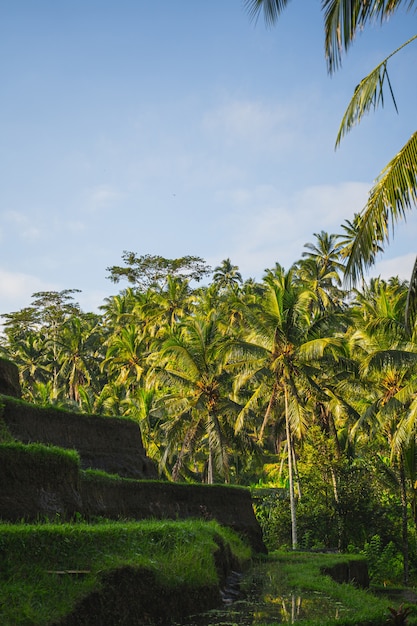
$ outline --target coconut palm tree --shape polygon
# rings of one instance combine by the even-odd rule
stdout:
[[[158,353],[153,356],[154,361],[153,378],[165,390],[160,401],[167,411],[168,418],[163,427],[167,437],[164,460],[175,459],[172,471],[172,480],[178,480],[182,474],[184,464],[186,459],[197,465],[203,460],[207,483],[213,483],[216,476],[229,482],[229,454],[233,429],[233,422],[240,407],[231,399],[230,388],[230,379],[225,367],[225,358],[228,339],[219,330],[219,317],[213,312],[207,316],[194,316],[186,319],[170,332],[169,336],[163,343]]]
[[[311,302],[315,300],[315,294],[296,280],[294,268],[287,271],[277,266],[273,274],[266,276],[264,296],[245,310],[248,327],[247,339],[236,341],[233,351],[236,370],[235,385],[238,390],[250,386],[252,393],[239,415],[235,425],[236,432],[244,426],[248,410],[257,411],[264,407],[264,418],[258,433],[261,438],[269,420],[279,421],[283,415],[288,457],[288,466],[293,548],[297,547],[296,503],[294,485],[294,439],[301,437],[308,424],[309,409],[308,401],[316,386],[314,380],[319,374],[318,361],[325,352],[334,348],[336,341],[330,337],[320,336],[320,322],[318,317],[311,317]]]
[[[404,573],[404,582],[408,581],[408,545],[407,516],[408,490],[406,480],[408,467],[410,477],[412,472],[411,451],[415,437],[415,425],[411,410],[417,391],[417,347],[413,337],[409,335],[404,319],[407,291],[406,286],[398,281],[387,282],[378,280],[373,282],[373,288],[368,297],[357,298],[360,310],[357,329],[352,335],[351,340],[361,352],[361,375],[368,385],[367,405],[363,409],[357,428],[365,428],[370,432],[383,434],[390,450],[392,466],[398,470],[398,481],[402,506]]]
[[[160,289],[149,290],[147,299],[140,306],[141,315],[145,321],[148,330],[152,336],[163,335],[166,328],[172,329],[182,318],[190,312],[193,300],[192,292],[189,286],[189,281],[186,279],[169,275],[166,279],[166,283],[164,287]]]
[[[43,333],[39,332],[28,331],[26,334],[19,337],[9,337],[9,344],[4,350],[4,354],[18,366],[22,389],[24,396],[31,393],[32,387],[38,383],[46,383],[51,377],[51,372],[50,363],[47,356],[48,352],[48,343]]]
[[[132,323],[135,319],[134,310],[138,300],[137,296],[132,288],[128,288],[117,295],[108,297],[103,301],[106,303],[99,307],[103,314],[103,322],[106,326],[115,330]]]
[[[351,243],[346,268],[346,275],[354,284],[373,263],[376,249],[383,247],[387,243],[397,221],[405,219],[408,211],[415,209],[417,198],[417,133],[416,131],[376,178],[366,203],[355,224],[357,232]],[[324,13],[325,50],[329,73],[340,67],[343,52],[348,50],[358,32],[371,22],[387,20],[393,13],[402,8],[411,9],[415,4],[414,0],[393,0],[389,1],[373,0],[366,2],[359,0],[321,0]],[[340,143],[343,137],[370,111],[384,104],[384,92],[387,88],[396,106],[388,72],[388,64],[391,58],[417,39],[416,34],[380,62],[357,86],[343,117],[336,140],[337,147]],[[287,5],[289,0],[244,0],[251,15],[256,16],[263,11],[266,22],[273,24]],[[406,310],[408,324],[412,326],[417,313],[417,259],[411,277],[408,304]]]
[[[128,392],[132,392],[138,388],[145,371],[149,345],[149,339],[146,333],[136,325],[130,324],[108,338],[106,355],[101,365],[102,371],[106,372],[108,377],[109,382],[113,382],[124,386]]]
[[[321,231],[319,234],[315,233],[316,243],[306,243],[303,247],[307,250],[302,253],[302,259],[295,265],[298,277],[304,284],[309,286],[316,296],[316,302],[312,304],[317,307],[322,313],[330,308],[336,309],[342,307],[345,294],[340,288],[342,283],[342,277],[344,268],[340,256],[341,246],[339,242],[340,236]]]
[[[233,265],[229,257],[228,259],[223,260],[220,265],[214,268],[213,283],[217,286],[219,290],[234,290],[243,283],[242,278],[237,265]]]
[[[97,326],[98,317],[94,315],[74,315],[67,320],[62,327],[58,342],[59,381],[66,390],[66,394],[69,399],[79,404],[81,400],[79,392],[79,387],[88,386],[93,382],[96,390],[99,376],[99,361],[102,356],[101,351],[101,343]]]

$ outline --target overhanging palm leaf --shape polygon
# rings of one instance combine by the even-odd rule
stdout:
[[[376,0],[364,2],[363,0],[322,0],[322,6],[325,16],[325,50],[329,71],[333,73],[340,65],[342,52],[348,50],[358,31],[362,30],[365,25],[372,20],[384,21],[402,5],[406,5],[407,10],[413,6],[415,0]]]
[[[416,324],[417,314],[417,257],[416,259],[410,280],[408,292],[407,297],[405,315],[405,321],[406,327],[408,334],[411,334]]]
[[[257,19],[261,11],[263,10],[265,22],[269,25],[273,25],[290,0],[243,0],[249,14],[253,19]]]
[[[338,147],[343,136],[355,125],[359,123],[363,116],[372,109],[376,109],[379,104],[383,106],[384,102],[383,88],[386,81],[396,110],[398,111],[387,69],[388,60],[406,46],[417,38],[416,34],[388,56],[362,80],[355,89],[354,94],[346,110],[341,123],[336,140],[336,147]]]
[[[414,208],[417,198],[417,131],[390,162],[382,172],[371,191],[368,201],[361,215],[356,238],[352,245],[351,252],[346,268],[346,275],[355,283],[363,273],[364,268],[369,268],[372,261],[376,234],[379,242],[388,242],[390,230],[393,230],[394,224],[400,219],[404,219],[407,211]]]

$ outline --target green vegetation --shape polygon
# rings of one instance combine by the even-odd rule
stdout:
[[[39,625],[51,623],[69,612],[81,598],[95,590],[99,590],[103,583],[102,574],[115,569],[128,566],[153,572],[157,582],[165,588],[188,586],[193,589],[218,584],[218,577],[213,556],[221,542],[228,543],[237,561],[244,562],[250,558],[250,550],[232,531],[222,528],[216,522],[190,521],[177,522],[165,521],[122,522],[90,524],[80,523],[70,524],[0,525],[0,550],[2,557],[0,596],[0,620],[2,624],[12,626],[31,623]]]
[[[299,592],[311,592],[318,593],[340,604],[345,609],[336,620],[323,618],[311,620],[302,620],[303,626],[333,626],[337,624],[341,626],[352,626],[363,625],[370,626],[384,624],[389,624],[389,609],[392,605],[392,601],[386,597],[378,597],[367,590],[358,588],[351,584],[336,584],[330,576],[323,574],[323,570],[345,563],[348,559],[346,555],[276,552],[271,554],[270,558],[279,565],[282,577],[283,588],[290,589],[295,595]],[[412,624],[417,624],[417,611],[413,609],[413,615],[407,623]],[[356,557],[349,557],[350,561]]]
[[[354,282],[360,282],[365,270],[374,264],[376,255],[389,241],[394,232],[395,223],[406,218],[407,212],[416,208],[417,188],[417,135],[415,131],[405,144],[383,169],[377,177],[369,193],[367,202],[361,213],[355,215],[353,222],[346,221],[345,229],[349,239],[344,254],[347,259],[346,274]],[[353,44],[357,36],[366,26],[387,22],[397,11],[411,9],[415,4],[414,0],[405,3],[400,0],[383,1],[379,0],[322,0],[324,19],[324,31],[325,53],[329,74],[340,68],[343,55]],[[342,119],[336,140],[337,148],[345,135],[362,120],[365,115],[383,105],[385,101],[384,95],[388,92],[397,111],[397,106],[387,67],[392,58],[417,40],[416,34],[380,61],[376,67],[358,83]],[[251,16],[256,18],[262,11],[267,24],[275,24],[290,0],[243,0]],[[413,325],[417,315],[417,263],[415,263],[410,281],[409,298],[406,315],[408,325]]]
[[[54,461],[62,467],[71,466],[75,466],[79,468],[80,462],[80,458],[77,451],[70,449],[64,449],[56,446],[37,443],[26,444],[16,441],[2,443],[0,446],[0,456],[5,459],[19,459],[19,455],[32,455],[39,460],[44,460],[48,465]]]
[[[70,524],[0,524],[0,551],[2,558],[0,597],[0,622],[6,626],[17,626],[30,623],[38,626],[51,624],[68,614],[88,595],[102,590],[106,593],[107,573],[127,571],[129,577],[136,573],[142,577],[141,588],[153,595],[155,580],[158,590],[185,589],[191,594],[203,593],[220,583],[213,556],[222,544],[229,546],[236,562],[243,565],[251,559],[250,550],[232,530],[221,527],[216,523],[191,520],[178,522],[149,520],[141,522],[102,522],[95,524],[76,523]],[[302,552],[276,551],[263,559],[270,568],[269,573],[274,582],[274,593],[279,597],[315,595],[326,598],[343,608],[337,621],[324,619],[301,622],[307,626],[329,626],[336,623],[342,626],[364,625],[369,626],[387,623],[390,606],[395,612],[410,608],[399,599],[394,601],[348,584],[339,584],[323,573],[324,569],[365,558],[359,555],[317,554]],[[408,624],[417,624],[417,616],[414,611],[408,617]]]
[[[187,256],[177,259],[123,252],[123,266],[108,267],[111,281],[128,280],[129,287],[106,299],[99,314],[83,312],[74,300],[77,289],[34,293],[32,303],[20,311],[5,314],[0,353],[18,365],[24,400],[6,400],[23,408],[24,402],[89,414],[134,419],[139,423],[147,455],[157,463],[161,476],[176,481],[252,486],[257,514],[269,549],[335,550],[368,559],[372,585],[417,585],[417,263],[410,284],[397,278],[365,280],[364,273],[387,242],[392,226],[415,206],[417,183],[417,137],[415,133],[377,179],[363,212],[342,226],[343,234],[315,233],[297,262],[287,270],[277,262],[259,281],[244,279],[229,257],[212,271],[200,257]],[[211,523],[158,522],[85,525],[79,522],[71,525],[1,525],[0,548],[3,563],[0,610],[4,624],[45,623],[67,613],[77,600],[104,584],[102,574],[118,567],[147,568],[166,589],[183,583],[195,587],[217,582],[213,558],[220,537],[229,544],[238,559],[248,559],[247,550],[233,534]],[[377,624],[388,617],[386,603],[348,585],[336,586],[318,570],[338,557],[275,553],[288,587],[322,592],[355,609],[355,616],[340,617],[339,624]],[[332,72],[360,29],[377,17],[384,21],[401,6],[402,2],[324,0],[326,58]],[[33,455],[44,460],[46,474],[55,466],[79,469],[79,454],[44,445],[15,443],[3,420],[4,406],[0,399],[0,457],[6,462]],[[390,85],[387,70],[389,55],[359,84],[343,118],[337,142],[370,110],[383,102],[383,88]],[[263,10],[268,22],[276,21],[289,0],[244,0],[252,16]],[[407,607],[391,609],[391,623],[413,623]],[[85,480],[116,481],[125,479],[92,470],[82,473]],[[70,570],[81,575],[59,575]],[[355,283],[348,289],[345,278]]]
[[[269,549],[288,546],[364,553],[379,536],[381,554],[392,556],[392,582],[399,583],[399,562],[404,583],[416,580],[417,526],[417,327],[406,323],[408,284],[394,277],[388,281],[375,279],[354,290],[343,289],[343,261],[349,242],[341,235],[320,233],[306,246],[301,259],[287,271],[279,265],[267,270],[261,281],[243,280],[238,269],[228,258],[214,270],[211,284],[194,287],[186,277],[169,274],[170,261],[161,275],[159,268],[152,283],[152,259],[147,259],[144,288],[137,256],[125,255],[126,270],[117,277],[129,276],[130,286],[104,302],[100,314],[83,313],[73,300],[74,290],[35,294],[33,303],[21,311],[5,315],[4,336],[0,339],[1,352],[18,365],[24,401],[5,399],[21,408],[24,402],[85,413],[134,419],[138,422],[147,455],[157,463],[161,477],[176,481],[238,485],[270,489],[280,497],[257,502],[256,507]]]

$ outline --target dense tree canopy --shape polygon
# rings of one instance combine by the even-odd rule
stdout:
[[[239,268],[226,258],[215,270],[210,283],[193,287],[187,277],[167,273],[152,285],[137,282],[106,299],[98,314],[84,313],[74,300],[77,290],[34,294],[32,303],[20,311],[4,314],[4,330],[0,344],[1,353],[18,364],[25,399],[44,405],[52,404],[80,411],[129,417],[138,421],[147,451],[158,465],[161,475],[171,480],[222,482],[273,487],[288,494],[288,507],[266,509],[270,546],[286,541],[294,547],[314,543],[328,547],[346,548],[350,541],[360,549],[377,534],[385,546],[391,541],[404,556],[415,538],[417,517],[416,464],[417,388],[416,326],[404,324],[408,284],[394,277],[388,281],[374,279],[349,292],[342,285],[342,270],[347,236],[319,232],[306,244],[300,259],[287,270],[278,263],[266,271],[261,281],[243,280]]]

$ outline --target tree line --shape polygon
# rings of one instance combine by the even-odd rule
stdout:
[[[294,548],[307,540],[313,510],[321,521],[315,531],[319,542],[345,549],[350,541],[363,546],[372,527],[379,533],[384,522],[394,538],[402,537],[405,557],[411,529],[414,538],[417,521],[417,464],[416,441],[417,382],[416,327],[406,323],[408,283],[397,278],[363,280],[360,287],[347,290],[343,283],[344,260],[349,250],[349,237],[321,232],[305,246],[301,258],[287,270],[279,264],[265,272],[261,280],[243,280],[238,268],[228,258],[212,271],[198,256],[172,260],[124,252],[124,266],[107,268],[114,283],[126,279],[129,285],[105,300],[98,313],[84,313],[76,301],[77,289],[34,293],[29,307],[3,315],[4,333],[1,339],[1,353],[19,366],[24,399],[45,406],[54,405],[75,411],[131,418],[138,421],[147,453],[158,465],[161,475],[171,480],[215,482],[283,488],[289,502],[285,524],[275,516],[272,525],[276,537],[283,533]],[[307,509],[309,518],[305,528],[303,520]]]

